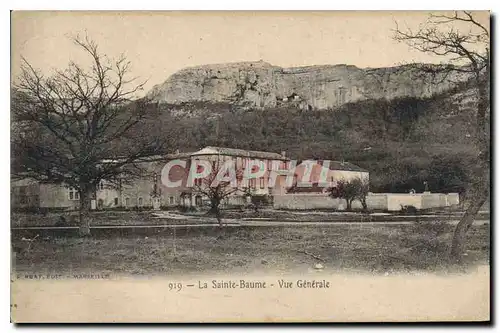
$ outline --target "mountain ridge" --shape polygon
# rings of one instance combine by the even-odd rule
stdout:
[[[280,67],[261,60],[257,61],[211,64],[188,67],[180,70],[168,77],[163,83],[155,85],[147,95],[155,101],[162,103],[177,104],[188,102],[220,102],[229,103],[243,107],[261,109],[292,104],[304,110],[320,110],[338,107],[344,104],[366,99],[409,97],[428,97],[452,88],[456,77],[445,80],[438,80],[430,75],[418,75],[408,65],[374,68],[361,68],[349,64],[318,65],[295,67]]]

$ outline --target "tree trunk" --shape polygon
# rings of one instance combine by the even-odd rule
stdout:
[[[79,231],[80,236],[86,236],[90,235],[90,225],[91,215],[90,217],[91,209],[91,201],[93,197],[93,191],[92,187],[87,184],[83,184],[80,188],[80,199],[79,216],[79,220],[80,224]]]
[[[219,224],[219,227],[222,228],[223,226],[222,219],[219,207],[217,207],[215,211],[215,215],[217,220]]]
[[[465,252],[466,238],[466,234],[472,224],[473,224],[475,217],[486,200],[487,198],[487,193],[481,190],[481,194],[473,198],[471,203],[463,216],[460,221],[456,226],[452,242],[451,251],[451,255],[453,259],[460,261],[462,256]]]
[[[211,214],[216,214],[219,209],[219,201],[212,199],[211,200],[211,206],[209,212]]]
[[[220,200],[219,200],[212,198],[211,201],[211,207],[209,211],[209,214],[211,214],[215,215],[216,218],[218,223],[219,223],[219,227],[221,227],[223,226],[221,214],[220,209]]]
[[[465,251],[466,234],[472,224],[473,224],[475,217],[484,203],[488,198],[489,194],[490,180],[489,170],[490,156],[488,139],[486,129],[486,116],[489,106],[489,88],[487,78],[483,78],[479,72],[475,74],[478,92],[478,102],[476,118],[476,144],[479,151],[479,154],[474,174],[476,183],[472,192],[472,201],[457,226],[455,230],[451,248],[451,255],[453,259],[460,261]],[[489,74],[489,64],[486,73]]]
[[[367,211],[368,210],[367,208],[366,197],[360,199],[363,209],[363,211]]]
[[[347,199],[346,200],[346,205],[347,203],[346,211],[350,212],[352,209],[352,198],[351,200]]]

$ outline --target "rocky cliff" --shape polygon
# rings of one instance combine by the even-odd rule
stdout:
[[[451,82],[432,83],[437,81],[414,73],[402,67],[363,69],[349,65],[331,65],[285,68],[275,66],[262,61],[197,66],[180,70],[168,78],[163,84],[157,85],[149,92],[149,96],[158,101],[173,104],[188,102],[225,102],[253,108],[267,108],[291,104],[295,104],[304,109],[322,109],[333,108],[349,102],[373,98],[392,98],[404,96],[424,97],[451,88]]]

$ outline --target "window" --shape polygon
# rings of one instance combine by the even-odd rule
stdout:
[[[130,204],[130,200],[131,199],[127,198],[125,200],[125,205],[127,208]]]
[[[118,206],[118,198],[114,198],[114,205],[117,206]]]
[[[99,190],[103,190],[104,188],[104,183],[102,180],[99,184],[98,188]]]
[[[69,200],[79,200],[80,198],[79,191],[73,188],[69,188],[68,190],[68,194]]]
[[[256,188],[256,178],[253,178],[249,179],[249,186],[254,189]]]
[[[143,199],[144,198],[140,197],[138,199],[138,206],[142,206],[141,207],[143,206]]]
[[[202,178],[197,178],[194,180],[194,184],[197,186],[201,186],[202,184]]]
[[[173,205],[175,202],[175,200],[173,196],[170,196],[169,199],[169,204]]]
[[[27,204],[29,200],[28,201],[27,190],[27,186],[22,186],[20,187],[19,188],[19,200],[20,204]]]
[[[265,188],[265,181],[264,177],[261,177],[260,180],[260,188],[263,189]]]

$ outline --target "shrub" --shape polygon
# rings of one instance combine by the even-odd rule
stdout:
[[[403,215],[414,215],[418,214],[418,210],[415,206],[409,205],[402,205],[401,208],[400,213]]]
[[[57,227],[61,227],[66,225],[67,224],[66,219],[62,214],[56,222],[55,225]]]
[[[272,197],[268,195],[255,195],[251,197],[251,203],[260,207],[263,206],[271,205],[272,203]]]

